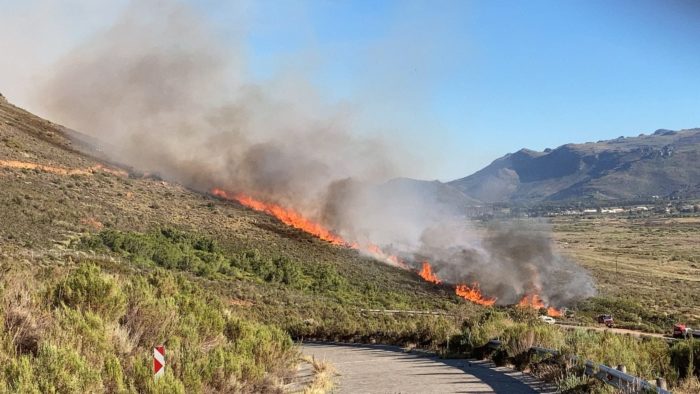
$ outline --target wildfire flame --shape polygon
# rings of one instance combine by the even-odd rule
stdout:
[[[431,266],[427,261],[423,261],[421,270],[419,272],[419,276],[420,276],[425,280],[433,283],[438,284],[442,283],[433,271]]]
[[[527,307],[537,309],[545,308],[547,306],[538,294],[534,293],[535,294],[526,295],[522,298],[518,304],[518,306],[523,307]],[[547,315],[553,317],[558,317],[562,316],[562,312],[555,308],[550,306],[546,308]]]
[[[276,204],[265,203],[243,194],[238,194],[232,195],[220,189],[213,189],[212,194],[225,199],[238,201],[239,203],[256,211],[264,212],[277,218],[285,224],[303,231],[336,245],[352,247],[352,245],[321,225],[305,218],[299,213],[293,210],[284,208]]]
[[[563,315],[562,311],[557,309],[553,307],[548,307],[547,310],[547,315],[553,317],[560,317]]]
[[[545,305],[541,298],[538,294],[532,294],[530,295],[526,295],[522,298],[518,304],[518,306],[523,307],[528,307],[532,308],[537,309],[543,308]]]
[[[465,284],[460,284],[456,286],[455,291],[457,295],[465,299],[480,305],[487,306],[491,306],[495,304],[496,298],[487,297],[482,294],[479,287],[479,283],[473,283],[471,287]]]
[[[455,293],[466,300],[485,306],[491,306],[495,304],[497,298],[492,298],[484,296],[479,288],[479,284],[475,282],[470,286],[463,284],[457,284],[455,287]],[[426,281],[438,284],[443,283],[434,272],[430,264],[428,261],[423,261],[421,270],[419,271],[419,275]]]
[[[369,244],[362,246],[356,242],[349,242],[320,224],[306,218],[300,213],[292,209],[288,209],[276,204],[264,202],[242,193],[232,194],[221,189],[215,188],[210,192],[216,196],[228,200],[237,201],[243,205],[254,210],[266,213],[275,217],[285,224],[313,235],[332,244],[354,249],[361,249],[375,258],[405,269],[410,269],[406,263],[397,256],[383,252],[380,247],[374,244]],[[497,298],[487,297],[480,291],[479,284],[475,282],[471,286],[464,284],[456,284],[455,293],[460,297],[483,306],[491,306],[495,304]],[[442,283],[428,261],[423,261],[418,275],[428,282],[438,284]],[[538,294],[531,294],[522,298],[518,305],[522,307],[529,307],[538,309],[546,306]],[[548,307],[546,312],[551,316],[561,316],[561,312],[553,307]]]
[[[361,247],[359,243],[355,242],[349,242],[320,224],[306,218],[300,213],[292,209],[288,209],[276,204],[268,203],[258,200],[250,196],[241,193],[233,194],[227,192],[221,189],[215,188],[211,190],[212,194],[223,199],[237,201],[243,205],[254,210],[266,213],[275,217],[285,224],[313,235],[332,244],[355,249],[361,249],[376,259],[384,261],[389,264],[406,269],[410,269],[399,257],[385,253],[377,245],[371,244]]]

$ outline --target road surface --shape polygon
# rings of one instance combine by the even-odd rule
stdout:
[[[443,360],[433,356],[405,352],[399,347],[380,345],[367,345],[307,343],[302,345],[302,352],[317,359],[329,361],[338,371],[334,393],[499,393],[526,394],[539,393],[554,393],[555,389],[545,385],[529,375],[503,367],[497,367],[487,361],[465,360]]]

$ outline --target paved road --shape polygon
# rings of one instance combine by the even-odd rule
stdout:
[[[401,348],[381,345],[363,345],[306,343],[302,347],[302,353],[332,362],[339,374],[334,393],[505,393],[553,393],[555,390],[542,384],[530,376],[507,368],[497,367],[486,361],[464,360],[444,360],[424,355],[404,352]]]

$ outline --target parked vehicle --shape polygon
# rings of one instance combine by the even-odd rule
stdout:
[[[614,321],[612,315],[606,314],[602,314],[604,315],[599,315],[597,318],[598,323],[603,324],[605,324],[607,327],[612,328],[614,324]]]
[[[694,330],[691,328],[686,326],[685,324],[678,323],[674,324],[673,331],[673,338],[683,338],[700,337],[700,330]]]
[[[541,321],[547,324],[554,324],[556,323],[555,319],[549,316],[542,315],[538,317]]]

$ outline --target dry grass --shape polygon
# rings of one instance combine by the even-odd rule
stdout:
[[[586,218],[560,217],[553,220],[555,238],[560,249],[567,255],[591,271],[601,295],[631,300],[638,303],[648,311],[662,319],[685,321],[694,326],[700,324],[700,246],[698,235],[700,231],[700,217],[678,218],[642,218],[630,219],[622,217],[596,217]]]
[[[4,313],[4,329],[18,354],[36,354],[41,340],[49,320],[50,316],[41,310],[32,294],[38,285],[33,277],[23,272],[19,273],[12,272],[3,277],[5,286],[2,290],[2,305],[1,309]]]
[[[323,394],[331,391],[335,384],[334,380],[337,375],[337,372],[334,366],[326,360],[318,360],[312,356],[306,356],[302,358],[302,360],[311,364],[314,372],[314,378],[310,385],[305,388],[303,392],[305,394]]]
[[[700,393],[700,379],[694,376],[683,380],[681,383],[674,388],[673,392],[677,394],[695,394]]]

